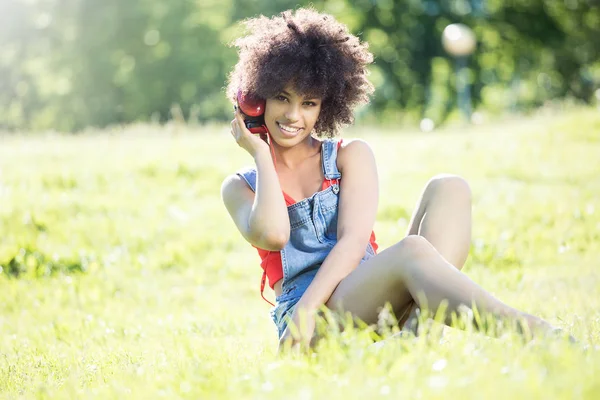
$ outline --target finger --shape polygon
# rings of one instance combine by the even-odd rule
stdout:
[[[245,129],[245,124],[244,119],[240,112],[239,111],[235,113],[235,118],[240,126],[241,127],[243,126]]]
[[[244,123],[242,119],[241,123],[237,118],[232,121],[232,127],[235,133],[237,138],[241,138],[244,133],[245,124]]]
[[[304,352],[303,351],[304,348],[301,342],[295,342],[292,346],[291,351],[296,354],[300,354]]]
[[[233,137],[237,138],[237,122],[236,120],[232,120],[230,124],[231,129],[230,131]]]

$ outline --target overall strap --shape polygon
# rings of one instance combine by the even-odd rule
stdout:
[[[325,179],[332,181],[334,180],[336,181],[341,178],[341,174],[337,167],[337,160],[338,140],[324,140],[322,146],[322,163],[323,171]]]

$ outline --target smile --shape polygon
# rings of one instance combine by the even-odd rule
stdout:
[[[277,126],[283,131],[287,133],[293,134],[297,133],[302,130],[302,128],[284,125],[277,122]]]

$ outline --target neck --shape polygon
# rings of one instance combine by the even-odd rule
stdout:
[[[320,151],[320,142],[312,137],[310,136],[303,141],[292,147],[282,147],[273,141],[272,144],[276,159],[278,164],[282,165],[289,169],[292,169],[300,164],[308,158],[313,156]]]

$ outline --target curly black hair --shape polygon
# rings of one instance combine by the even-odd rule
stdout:
[[[322,107],[313,132],[320,137],[336,137],[342,126],[352,124],[354,120],[353,111],[359,105],[368,103],[374,89],[367,77],[368,73],[367,65],[373,62],[373,56],[368,50],[368,44],[348,32],[348,28],[330,15],[319,13],[313,9],[301,8],[294,12],[286,11],[271,18],[263,16],[243,21],[250,33],[232,43],[238,48],[239,60],[229,76],[227,95],[235,103],[238,89],[245,93],[252,93],[264,99],[276,96],[289,84],[301,95],[322,98]]]

